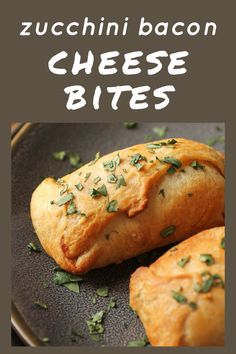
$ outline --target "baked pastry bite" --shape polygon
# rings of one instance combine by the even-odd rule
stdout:
[[[184,239],[204,229],[224,225],[224,157],[214,149],[198,142],[179,138],[175,138],[137,145],[102,156],[97,155],[96,159],[58,180],[47,178],[39,185],[33,193],[31,203],[31,216],[34,228],[43,247],[50,256],[64,269],[70,272],[82,274],[92,269],[120,262],[155,248]]]
[[[203,231],[172,248],[157,260],[149,267],[139,267],[131,277],[130,286],[130,305],[136,311],[142,322],[149,340],[152,346],[224,346],[225,293],[224,289],[225,269],[225,254],[224,247],[225,227],[219,227]]]

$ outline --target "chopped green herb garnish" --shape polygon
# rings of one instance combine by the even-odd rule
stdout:
[[[199,293],[206,293],[210,291],[212,287],[218,286],[222,286],[220,287],[224,288],[224,283],[221,277],[217,274],[213,274],[213,275],[209,272],[204,272],[200,275],[202,275],[202,283],[196,283],[194,287],[194,290]]]
[[[224,136],[216,136],[218,137],[213,137],[209,139],[208,139],[206,143],[210,146],[214,146],[215,145],[218,143],[223,143],[225,140]]]
[[[30,253],[34,252],[38,253],[41,252],[41,249],[32,242],[30,242],[27,246],[30,252]]]
[[[54,271],[55,273],[55,277],[54,275],[53,282],[57,285],[62,285],[66,283],[72,282],[76,282],[84,280],[80,277],[81,276],[71,274],[64,271],[60,269],[56,268]]]
[[[67,194],[59,199],[58,201],[54,202],[56,205],[61,206],[65,205],[67,203],[72,200],[74,196],[73,197],[73,193],[68,193],[70,194]]]
[[[209,266],[215,263],[213,256],[210,254],[200,254],[199,258],[201,262],[203,262],[207,264]]]
[[[78,282],[68,282],[70,283],[66,283],[62,285],[67,288],[69,290],[73,292],[78,293],[80,292],[80,290]]]
[[[188,257],[184,257],[180,259],[177,263],[177,265],[183,268],[189,261],[190,260],[190,256],[186,256]]]
[[[90,319],[86,321],[89,331],[90,334],[100,334],[104,333],[105,329],[102,323],[103,321],[104,315],[104,311],[100,311],[92,315]]]
[[[125,128],[130,129],[136,128],[138,124],[139,123],[131,122],[125,122],[123,123]]]
[[[172,147],[178,142],[174,139],[170,139],[166,142],[153,143],[147,144],[147,148],[152,150],[155,149],[159,149],[163,147],[164,146],[168,147]]]
[[[69,205],[68,205],[66,214],[69,215],[71,215],[77,213],[77,211],[74,201],[72,201],[74,200],[70,201]]]
[[[167,131],[167,126],[163,126],[161,127],[153,127],[153,129],[152,129],[155,134],[160,138],[164,138]]]
[[[182,165],[181,161],[173,157],[166,156],[163,160],[163,162],[170,164],[174,167],[177,168],[181,167]]]
[[[92,303],[93,305],[97,303],[97,297],[95,294],[92,298]]]
[[[85,182],[88,180],[91,175],[91,173],[89,172],[87,173],[86,173],[84,181]]]
[[[107,178],[107,182],[113,184],[115,184],[116,183],[118,179],[113,172],[112,174],[108,175]]]
[[[176,168],[173,166],[171,166],[167,171],[167,173],[172,175],[173,174],[176,172]]]
[[[142,161],[147,161],[146,157],[143,156],[139,153],[135,153],[137,154],[131,155],[131,157],[130,164],[134,166],[139,170],[144,166],[139,162]]]
[[[162,195],[164,199],[165,197],[165,193],[164,189],[162,189],[159,191],[159,195]]]
[[[144,347],[148,345],[149,343],[149,342],[146,336],[144,337],[143,338],[131,341],[128,342],[127,346],[130,347]]]
[[[118,204],[117,206],[118,202],[116,200],[112,200],[111,203],[110,201],[106,209],[108,213],[109,212],[114,212],[118,211]]]
[[[108,195],[106,186],[103,184],[102,186],[96,189],[93,188],[88,190],[90,191],[88,192],[90,196],[93,196],[91,197],[95,198],[101,195],[103,196],[107,196]]]
[[[167,144],[165,143],[166,144],[162,143],[150,143],[146,145],[147,148],[152,150],[155,149],[160,149],[161,148],[165,145]]]
[[[47,310],[48,308],[48,306],[44,303],[41,301],[36,301],[35,300],[34,305],[44,310]]]
[[[220,247],[223,249],[225,249],[225,237],[223,237],[220,243]]]
[[[76,293],[79,293],[79,286],[78,282],[82,281],[83,279],[79,276],[68,273],[62,270],[55,270],[55,275],[53,279],[53,282],[57,285],[61,285],[65,287],[69,290]]]
[[[116,168],[120,163],[120,157],[118,153],[113,159],[103,163],[104,168],[105,170],[110,172],[114,172]]]
[[[186,304],[188,301],[186,297],[180,293],[176,291],[172,291],[172,295],[173,299],[177,301],[177,302],[182,304]]]
[[[65,151],[61,151],[57,152],[54,152],[52,155],[54,159],[59,160],[61,161],[65,159],[66,155],[67,155]]]
[[[176,226],[175,225],[171,225],[161,231],[160,234],[163,238],[165,238],[171,235],[175,232],[176,228]]]
[[[69,158],[69,161],[71,166],[74,167],[79,167],[79,163],[81,162],[81,158],[79,154],[75,153],[70,153],[68,154]]]
[[[107,297],[109,293],[109,287],[107,286],[99,288],[98,288],[96,292],[97,295],[101,297]]]
[[[67,192],[69,186],[70,185],[66,184],[61,185],[63,186],[62,190],[60,191],[60,195],[62,195],[66,192]]]
[[[193,302],[189,302],[188,305],[194,310],[196,310],[198,308],[197,303]]]
[[[117,304],[115,299],[112,297],[109,299],[108,308],[107,309],[109,310],[113,308],[117,308]]]
[[[84,188],[84,186],[80,183],[79,183],[76,185],[74,186],[76,187],[78,191],[82,191]]]
[[[126,186],[126,183],[124,178],[123,175],[119,175],[121,176],[118,176],[118,180],[116,189],[120,188],[122,186]]]
[[[205,166],[201,165],[199,162],[195,161],[193,161],[190,165],[191,167],[197,170],[204,170],[205,168]]]
[[[97,152],[95,156],[94,160],[89,163],[89,166],[93,165],[99,160],[101,156],[100,152]]]
[[[94,180],[94,184],[96,184],[101,181],[101,179],[98,175]]]

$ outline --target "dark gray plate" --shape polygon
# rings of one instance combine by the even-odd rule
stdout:
[[[14,146],[12,154],[12,280],[13,324],[15,328],[28,345],[40,345],[40,339],[47,336],[50,340],[48,345],[59,346],[81,345],[92,346],[126,346],[128,342],[144,336],[144,330],[139,320],[129,307],[129,296],[128,289],[130,276],[140,264],[135,258],[118,265],[112,265],[105,268],[93,271],[86,275],[81,285],[81,294],[72,293],[64,287],[56,286],[52,281],[55,263],[45,252],[28,254],[27,244],[32,241],[39,246],[39,243],[32,227],[29,212],[29,205],[32,192],[45,176],[62,176],[72,169],[67,161],[57,161],[52,158],[52,152],[63,150],[80,153],[84,162],[91,160],[98,150],[103,154],[135,144],[145,142],[145,135],[153,135],[152,128],[156,126],[168,125],[168,131],[165,137],[185,137],[205,142],[210,138],[224,135],[224,125],[219,123],[192,123],[188,124],[164,123],[140,123],[137,128],[128,130],[121,124],[81,124],[37,124],[26,130]],[[106,310],[109,298],[99,298],[94,306],[92,302],[96,289],[105,285],[110,287],[110,293],[116,300],[118,307],[107,312],[105,319],[105,333],[100,343],[95,342],[89,335],[86,323],[90,316],[100,310]],[[36,308],[33,304],[37,299],[47,304],[48,310]],[[73,341],[70,331],[75,329],[83,336]],[[214,146],[220,150],[224,150],[223,142]],[[159,256],[167,249],[159,249],[155,256]]]

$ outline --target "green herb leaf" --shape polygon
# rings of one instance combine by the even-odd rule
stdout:
[[[221,241],[220,246],[222,249],[225,249],[225,237],[223,237]]]
[[[79,183],[76,185],[74,186],[76,187],[78,191],[82,191],[84,188],[84,186],[80,183]]]
[[[170,164],[176,168],[178,168],[182,166],[182,165],[181,161],[173,157],[166,156],[163,160],[163,162]]]
[[[118,179],[113,172],[112,174],[108,175],[107,178],[107,182],[113,184],[115,184],[116,183]]]
[[[53,203],[59,206],[63,206],[64,205],[73,199],[74,195],[73,197],[73,193],[68,193],[70,194],[67,194],[59,199],[59,200],[55,202]]]
[[[175,225],[171,225],[161,231],[160,234],[163,238],[165,238],[171,235],[175,232],[176,228],[176,226]]]
[[[194,310],[196,310],[198,307],[197,303],[193,302],[189,302],[188,305]]]
[[[107,307],[108,311],[113,308],[117,308],[117,304],[115,299],[112,297],[109,299],[108,308]]]
[[[213,146],[217,144],[218,143],[224,143],[225,139],[224,136],[216,136],[218,137],[213,137],[207,140],[207,144],[210,146]]]
[[[101,179],[98,175],[94,180],[94,184],[96,184],[101,181]]]
[[[147,161],[146,157],[143,156],[139,153],[135,153],[137,154],[131,155],[131,157],[130,164],[134,166],[139,170],[143,167],[143,165],[139,163],[141,162],[139,161]]]
[[[118,211],[118,204],[117,206],[118,202],[115,200],[111,200],[113,201],[109,202],[109,204],[108,204],[106,209],[108,213],[109,212],[110,214],[110,212],[114,212]]]
[[[91,173],[89,172],[87,173],[86,173],[84,181],[85,182],[88,180],[91,175]]]
[[[199,162],[195,161],[194,161],[189,165],[196,170],[204,170],[205,168],[205,166],[201,165]]]
[[[136,128],[138,124],[139,123],[131,122],[125,122],[123,123],[125,128],[130,129]]]
[[[74,200],[70,201],[69,205],[68,205],[66,214],[69,215],[71,215],[77,213],[77,211],[74,201],[72,201]]]
[[[122,186],[126,186],[126,183],[124,178],[123,175],[119,175],[121,176],[118,176],[118,180],[116,189],[120,188]]]
[[[210,275],[212,274],[209,272],[203,272],[202,275],[202,283],[196,283],[194,287],[194,290],[199,293],[206,293],[210,291],[212,287],[218,286],[222,286],[220,287],[224,288],[224,283],[221,277],[217,274]]]
[[[55,275],[53,279],[53,282],[57,285],[64,285],[66,283],[76,282],[84,280],[80,277],[81,276],[71,274],[66,272],[62,270],[57,270],[56,268],[55,273]]]
[[[95,294],[92,299],[92,303],[93,305],[97,303],[97,296]]]
[[[149,343],[149,342],[146,336],[144,337],[143,338],[131,341],[129,341],[127,346],[130,347],[144,347],[148,345]]]
[[[97,152],[95,155],[95,156],[94,160],[89,163],[89,166],[93,165],[99,160],[101,156],[100,152]]]
[[[106,186],[103,184],[102,186],[96,189],[92,188],[94,189],[90,189],[88,193],[89,193],[89,195],[93,197],[94,198],[95,198],[101,195],[103,196],[107,196],[108,195]]]
[[[162,189],[159,191],[159,195],[162,195],[164,199],[165,197],[165,193],[164,189]]]
[[[63,186],[62,190],[60,191],[60,195],[62,195],[66,192],[67,192],[69,186],[70,185],[66,184],[61,185]]]
[[[205,263],[209,266],[215,263],[213,256],[210,254],[200,254],[199,258],[201,262]]]
[[[171,166],[167,171],[167,173],[171,175],[175,173],[176,172],[176,168],[173,166]]]
[[[120,157],[118,153],[113,159],[105,162],[103,164],[105,170],[110,172],[114,172],[116,168],[120,163]]]
[[[188,301],[186,297],[180,293],[176,291],[172,291],[172,295],[173,299],[177,301],[177,302],[182,304],[186,304]]]
[[[186,256],[188,257],[184,257],[180,259],[177,263],[177,265],[183,268],[189,261],[190,260],[190,256]]]
[[[79,154],[75,153],[70,153],[68,154],[69,158],[69,161],[71,166],[74,167],[78,167],[81,160],[81,158]]]
[[[57,151],[59,152],[54,152],[52,155],[54,159],[59,160],[61,161],[65,159],[66,155],[67,155],[65,151]]]
[[[107,286],[99,288],[98,288],[96,292],[97,295],[101,297],[107,297],[109,293],[109,287]]]
[[[78,293],[80,292],[80,290],[78,282],[68,282],[70,283],[66,283],[62,285],[67,288],[69,290],[73,292]]]
[[[104,333],[105,329],[102,323],[104,316],[104,311],[100,311],[92,315],[90,319],[86,321],[89,331],[90,334],[100,334]]]
[[[164,138],[167,131],[167,126],[163,126],[161,127],[153,127],[153,129],[152,129],[155,134],[160,138]]]
[[[41,249],[32,242],[30,242],[27,246],[30,252],[30,253],[34,252],[38,253],[41,252]]]
[[[35,301],[34,304],[36,306],[44,310],[47,310],[48,308],[48,306],[44,303],[43,302],[38,300],[39,301]]]

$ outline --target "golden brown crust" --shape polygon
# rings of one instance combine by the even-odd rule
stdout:
[[[60,197],[61,186],[51,178],[45,179],[33,193],[31,203],[31,216],[35,230],[43,246],[49,255],[53,257],[62,268],[72,272],[83,273],[95,268],[104,266],[111,263],[117,263],[151,249],[189,236],[203,229],[224,224],[224,159],[216,150],[198,142],[178,138],[173,149],[164,145],[159,149],[151,150],[147,148],[147,144],[141,144],[115,152],[102,157],[94,164],[89,163],[78,170],[62,178],[68,189],[66,193],[72,192],[76,208],[87,215],[65,215],[68,204],[61,206],[49,203],[53,200],[57,201]],[[117,177],[122,175],[125,179],[126,185],[117,189],[117,184],[107,183],[107,178],[111,173],[104,168],[104,163],[117,157],[119,152],[120,162],[114,171]],[[167,172],[171,164],[160,162],[167,156],[181,161],[182,166],[172,175]],[[92,198],[88,189],[101,187],[104,183],[109,196],[105,197]],[[140,170],[130,164],[131,156],[138,153],[147,159],[139,161],[143,166]],[[167,238],[160,237],[161,231],[173,224],[177,227],[175,232]],[[119,210],[111,213],[106,211],[108,202],[116,199]],[[194,168],[189,166],[194,160],[204,165],[204,170]],[[84,190],[78,191],[74,186],[81,182]],[[99,176],[101,180],[95,185],[94,179]],[[165,198],[160,193],[161,189],[165,190]]]
[[[171,249],[156,261],[149,268],[143,267],[138,268],[131,277],[130,286],[130,304],[140,317],[145,329],[150,342],[154,346],[220,346],[224,344],[224,289],[221,285],[213,286],[205,293],[198,292],[194,290],[197,283],[201,284],[204,278],[201,274],[205,271],[209,272],[213,275],[219,275],[224,282],[225,276],[225,254],[224,250],[221,246],[221,242],[225,232],[224,227],[220,227],[204,231],[188,239],[177,245],[176,250]],[[214,260],[214,264],[208,265],[200,260],[200,254],[210,254]],[[173,298],[173,290],[182,295],[187,299],[187,303],[180,303]],[[190,257],[188,261],[183,268],[177,264],[179,260],[186,257]],[[191,302],[195,303],[197,308],[193,309],[189,304]]]

